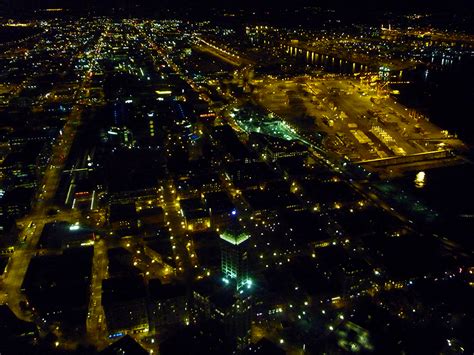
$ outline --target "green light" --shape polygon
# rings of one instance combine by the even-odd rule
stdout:
[[[250,238],[250,235],[246,234],[247,233],[242,233],[237,236],[235,236],[227,232],[224,232],[224,233],[220,235],[220,238],[234,245],[238,245]]]
[[[79,221],[78,223],[77,221],[74,225],[70,225],[69,228],[70,231],[76,231],[80,229]]]

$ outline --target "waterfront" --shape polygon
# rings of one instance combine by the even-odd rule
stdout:
[[[441,58],[435,59],[429,68],[425,66],[421,66],[404,74],[404,79],[409,80],[412,84],[393,86],[401,92],[397,99],[403,104],[425,113],[434,123],[443,128],[458,134],[461,139],[471,146],[474,142],[474,126],[469,120],[473,117],[466,116],[466,110],[474,101],[474,91],[472,87],[472,79],[474,75],[474,59],[472,55],[454,59],[448,62]]]
[[[472,183],[474,176],[474,165],[471,163],[460,165],[434,169],[421,172],[412,172],[408,173],[403,177],[396,179],[393,182],[411,195],[420,200],[435,210],[439,214],[431,227],[441,236],[457,242],[467,249],[472,251],[474,247],[474,242],[472,234],[472,230],[474,230],[474,206],[467,197],[474,193],[474,189]]]
[[[460,138],[470,146],[470,154],[474,140],[474,127],[470,122],[465,110],[474,100],[474,93],[471,82],[474,72],[474,60],[471,56],[442,65],[443,60],[434,61],[439,64],[435,69],[419,68],[404,75],[411,80],[412,84],[400,87],[399,99],[401,103],[425,113],[435,124],[457,134]],[[474,227],[474,207],[470,200],[465,197],[474,195],[474,165],[468,161],[466,164],[433,169],[422,172],[411,172],[393,182],[399,185],[441,214],[437,220],[436,227],[441,234],[445,234],[448,238],[458,241],[464,246],[472,250],[474,243],[470,234]]]
[[[466,116],[465,108],[470,106],[474,100],[474,92],[471,81],[474,76],[474,57],[470,56],[448,60],[441,57],[432,59],[428,65],[420,65],[411,70],[404,71],[401,81],[410,83],[390,85],[401,93],[394,98],[400,103],[427,116],[431,122],[457,136],[467,144],[469,148],[468,157],[465,164],[459,165],[433,168],[425,171],[414,171],[408,172],[402,177],[395,178],[392,182],[403,190],[431,208],[439,214],[433,226],[441,235],[458,242],[471,251],[474,247],[474,241],[468,231],[474,230],[474,206],[466,196],[474,195],[474,165],[469,158],[472,154],[472,146],[474,142],[474,126],[470,121],[471,117]],[[351,74],[361,67],[345,61],[335,60],[326,56],[317,56],[315,64],[325,71],[333,73]]]

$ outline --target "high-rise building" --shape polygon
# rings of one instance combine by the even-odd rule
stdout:
[[[248,248],[250,235],[236,219],[236,213],[235,209],[231,212],[232,220],[229,226],[220,234],[221,260],[221,267],[222,277],[203,280],[194,286],[193,294],[194,304],[194,316],[198,319],[212,319],[222,325],[226,337],[236,349],[243,349],[250,344],[253,295],[252,281],[249,275]]]
[[[241,287],[250,287],[252,282],[249,276],[248,253],[248,245],[250,236],[235,219],[233,220],[229,227],[220,235],[221,249],[221,271],[224,276],[224,282],[229,283],[230,279],[234,279],[238,291]]]
[[[225,336],[236,349],[243,349],[250,344],[251,334],[252,306],[253,306],[252,289],[243,288],[237,292],[234,285],[235,280],[228,280],[228,283],[213,279],[208,279],[199,283],[194,286],[193,294],[195,311],[195,316],[199,319],[211,319],[216,321],[222,326]]]
[[[223,307],[216,306],[215,310],[217,314],[220,311],[217,317],[221,317],[224,324],[224,330],[233,340],[238,349],[242,349],[246,347],[250,344],[251,336],[252,303],[252,298],[250,293],[241,294],[235,295],[232,303],[223,305]]]

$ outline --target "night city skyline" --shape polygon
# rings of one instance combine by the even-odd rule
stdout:
[[[474,13],[472,1],[321,1],[299,0],[286,4],[263,1],[256,2],[115,0],[95,1],[41,0],[0,1],[0,354],[470,354],[474,353],[474,207],[472,200],[474,125],[470,124],[474,99]]]

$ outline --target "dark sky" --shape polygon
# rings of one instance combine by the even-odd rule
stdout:
[[[26,10],[35,8],[58,7],[69,7],[82,9],[87,8],[93,5],[103,8],[122,7],[138,7],[151,9],[168,8],[193,7],[204,11],[210,7],[241,8],[262,8],[316,6],[320,6],[324,8],[335,8],[341,11],[352,12],[350,11],[363,12],[367,9],[372,12],[377,11],[421,11],[425,12],[447,10],[461,13],[472,12],[474,8],[474,0],[447,0],[443,1],[435,0],[340,0],[288,0],[284,2],[277,0],[173,0],[0,0],[0,4],[2,3],[8,7],[18,10]]]

